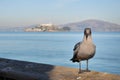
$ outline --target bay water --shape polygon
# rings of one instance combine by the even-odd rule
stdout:
[[[5,58],[18,60],[34,62],[41,63],[56,65],[63,66],[78,68],[78,63],[73,63],[69,60],[72,58],[73,54],[73,48],[75,44],[83,39],[83,33],[81,32],[0,32],[0,58]],[[120,74],[120,32],[93,32],[92,36],[94,44],[96,45],[96,52],[95,56],[91,59],[89,61],[89,69],[92,70],[96,71],[105,72],[116,74]],[[82,61],[82,69],[85,69],[86,67],[86,61]]]

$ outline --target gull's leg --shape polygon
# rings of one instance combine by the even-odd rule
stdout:
[[[88,59],[86,62],[87,66],[86,71],[89,72],[91,71],[88,69]]]
[[[79,61],[79,73],[81,73],[81,61]]]
[[[86,62],[87,66],[86,71],[88,71],[88,59]]]

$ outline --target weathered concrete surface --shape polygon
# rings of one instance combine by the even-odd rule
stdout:
[[[47,65],[49,64],[36,63],[21,61],[6,59],[0,58],[0,77],[11,78],[9,79],[18,80],[120,80],[120,75],[116,75],[105,73],[92,71],[90,72],[86,72],[84,71],[80,74],[78,74],[78,69],[65,67],[59,66]],[[1,78],[0,80],[2,80]]]

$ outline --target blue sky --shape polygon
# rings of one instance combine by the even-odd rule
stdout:
[[[8,27],[25,26],[29,26],[29,25],[45,23],[61,24],[73,22],[83,21],[84,20],[91,19],[95,19],[107,21],[115,23],[120,24],[120,0],[0,0],[0,27]]]

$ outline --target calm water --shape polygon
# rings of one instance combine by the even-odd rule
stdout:
[[[19,60],[30,61],[40,63],[44,63],[56,65],[72,67],[78,68],[78,63],[73,63],[69,61],[73,54],[73,50],[72,52],[75,43],[82,40],[83,34],[83,33],[74,32],[64,33],[47,33],[41,32],[39,33],[0,33],[0,57],[4,58],[15,59]],[[111,73],[120,74],[120,33],[116,33],[93,33],[93,40],[97,47],[96,54],[93,59],[89,60],[89,66],[90,70],[94,70],[103,72],[107,72]],[[82,63],[82,67],[84,70],[86,66],[86,62],[84,60]]]

